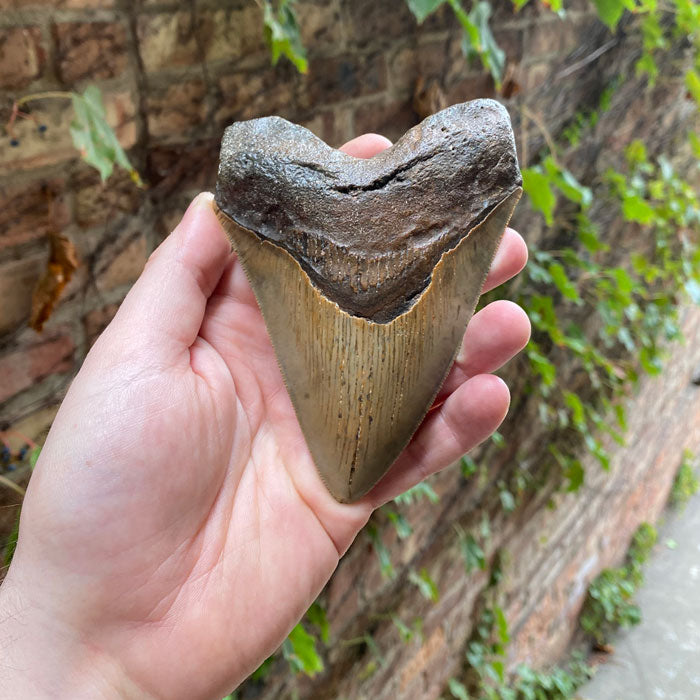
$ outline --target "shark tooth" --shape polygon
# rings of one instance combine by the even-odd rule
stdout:
[[[430,408],[452,364],[506,226],[522,192],[512,128],[505,108],[493,100],[477,100],[445,109],[410,130],[391,147],[370,159],[359,159],[332,148],[304,128],[276,116],[235,123],[224,133],[215,201],[216,212],[239,257],[257,299],[292,402],[318,472],[333,496],[341,502],[353,502],[368,492],[386,472],[409,441]]]

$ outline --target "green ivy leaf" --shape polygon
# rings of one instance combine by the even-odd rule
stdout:
[[[693,153],[696,158],[700,159],[700,138],[697,134],[693,132],[689,132],[688,135],[689,140]]]
[[[523,188],[525,192],[529,197],[533,208],[543,214],[547,224],[552,226],[553,220],[553,212],[556,202],[556,198],[552,190],[549,178],[539,170],[535,168],[527,168],[522,170]]]
[[[410,524],[403,515],[385,506],[382,510],[387,516],[394,526],[397,534],[400,539],[405,539],[412,534],[413,530]]]
[[[691,69],[685,74],[685,84],[688,91],[699,107],[700,107],[700,76],[696,71]]]
[[[276,65],[280,57],[284,56],[290,60],[300,73],[306,73],[308,69],[308,63],[305,50],[301,40],[300,30],[293,5],[296,0],[279,0],[277,8],[273,7],[272,0],[264,0],[263,11],[264,33],[265,39],[271,51],[272,64]]]
[[[649,224],[653,219],[655,215],[654,209],[643,198],[638,195],[632,194],[627,194],[623,197],[622,204],[622,209],[624,220],[637,222],[643,224]]]
[[[76,92],[70,93],[75,116],[70,125],[70,132],[74,145],[86,162],[98,170],[103,181],[111,175],[116,164],[126,170],[137,185],[141,186],[142,182],[137,172],[132,166],[115,133],[106,120],[106,115],[100,91],[95,85],[89,85],[82,95]]]
[[[310,623],[317,627],[322,641],[327,644],[329,640],[330,629],[325,610],[318,602],[314,602],[306,613],[306,616]]]
[[[486,566],[486,561],[484,551],[471,533],[460,536],[460,546],[467,573],[471,573],[475,569],[485,570]]]
[[[585,471],[580,461],[578,460],[572,460],[567,466],[564,471],[564,475],[567,480],[567,492],[577,492],[583,484],[585,479]]]
[[[33,470],[37,462],[41,452],[41,446],[36,445],[31,451],[29,457],[29,464],[31,469]]]
[[[500,87],[505,65],[505,54],[497,44],[488,23],[492,10],[490,3],[486,0],[481,0],[472,6],[471,12],[467,13],[462,6],[460,0],[447,0],[463,29],[462,46],[462,51],[467,58],[479,57],[486,68],[490,71],[496,85]]]
[[[621,0],[593,0],[593,2],[600,18],[611,30],[615,30],[616,27],[624,11],[625,7]]]
[[[550,264],[548,270],[552,278],[554,284],[564,297],[578,303],[582,303],[577,289],[567,276],[564,267],[559,263],[555,262]]]
[[[11,564],[16,548],[18,538],[20,519],[20,510],[18,510],[16,518],[11,531],[7,538],[3,561],[6,568]]]
[[[469,700],[469,697],[467,689],[461,682],[454,678],[450,678],[448,682],[448,687],[450,691],[454,698],[458,700]]]
[[[507,645],[510,641],[510,637],[509,633],[507,620],[504,612],[501,607],[495,607],[494,612],[496,627],[498,634],[498,638],[503,645]]]
[[[446,2],[446,0],[407,0],[408,6],[416,18],[419,24],[423,22],[426,18]]]
[[[635,63],[635,73],[637,77],[647,74],[648,76],[649,84],[652,88],[655,85],[658,74],[658,67],[656,61],[651,53],[646,53]]]
[[[439,599],[439,591],[435,583],[428,573],[427,569],[422,568],[420,572],[411,571],[409,574],[409,581],[418,587],[421,594],[425,598],[433,602],[437,602]]]
[[[382,575],[390,579],[394,578],[396,574],[391,559],[390,554],[383,542],[377,527],[374,523],[370,523],[366,529],[368,535],[371,540],[380,563],[380,567]]]
[[[427,481],[419,482],[419,483],[394,499],[394,502],[400,505],[411,505],[414,501],[418,501],[425,497],[433,504],[437,503],[440,499],[438,495],[432,487]]]
[[[293,629],[283,644],[283,653],[293,670],[297,672],[302,671],[308,675],[313,676],[324,669],[323,662],[316,649],[316,639],[306,631],[300,622]]]

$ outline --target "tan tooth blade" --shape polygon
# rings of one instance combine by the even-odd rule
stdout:
[[[263,314],[294,407],[315,464],[330,492],[338,501],[349,502],[361,498],[382,477],[407,444],[430,407],[456,355],[501,238],[522,191],[518,187],[504,199],[452,249],[444,253],[433,270],[431,282],[409,309],[386,324],[346,313],[317,289],[301,266],[287,251],[240,226],[216,207],[217,214],[231,240],[245,270]]]

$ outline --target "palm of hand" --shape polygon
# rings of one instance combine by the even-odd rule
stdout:
[[[318,593],[374,507],[453,460],[496,428],[507,408],[507,391],[499,379],[477,374],[494,370],[525,343],[529,327],[514,305],[495,304],[481,312],[483,326],[496,320],[502,335],[480,332],[471,355],[465,356],[446,383],[445,403],[430,415],[409,448],[378,488],[358,504],[340,505],[327,493],[314,467],[287,394],[257,305],[239,264],[233,259],[206,198],[200,198],[158,252],[85,362],[58,415],[36,471],[25,506],[19,548],[11,573],[51,617],[64,620],[108,659],[114,659],[139,690],[161,697],[214,697],[229,690],[276,648]],[[513,237],[491,282],[502,282],[524,264],[524,252]],[[463,415],[472,420],[467,428],[457,427]],[[36,561],[43,574],[36,581]]]

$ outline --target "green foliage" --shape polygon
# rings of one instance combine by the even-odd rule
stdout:
[[[566,667],[556,667],[547,671],[537,671],[522,663],[511,677],[506,674],[507,648],[510,638],[507,621],[503,610],[496,603],[483,609],[467,645],[465,683],[452,678],[447,685],[453,697],[477,700],[568,700],[573,697],[577,689],[592,676],[592,669],[576,656]]]
[[[383,542],[378,528],[376,523],[371,523],[366,526],[365,531],[370,539],[379,560],[380,568],[382,575],[387,578],[391,579],[395,577],[396,573],[392,563],[390,554],[386,546]]]
[[[296,0],[260,0],[263,11],[264,33],[265,39],[270,49],[272,62],[274,66],[282,55],[292,62],[299,72],[306,73],[308,69],[308,63],[304,46],[301,39],[300,30],[294,7]]]
[[[80,152],[83,159],[90,165],[97,169],[103,181],[111,175],[116,164],[126,170],[138,185],[142,184],[139,175],[130,162],[111,127],[108,125],[100,91],[95,85],[89,85],[82,95],[78,93],[71,93],[71,98],[74,111],[74,118],[70,126],[70,132],[75,146]]]
[[[5,544],[4,558],[3,562],[5,567],[9,567],[14,555],[16,549],[18,537],[21,511],[20,509],[17,514],[13,527],[7,539],[6,546]]]
[[[469,696],[466,687],[461,682],[454,678],[450,678],[448,682],[448,686],[449,690],[453,697],[459,700],[469,700]]]
[[[594,637],[597,643],[602,644],[608,640],[612,632],[619,627],[627,627],[639,624],[642,614],[633,599],[634,594],[643,581],[642,567],[649,555],[657,539],[656,529],[644,522],[638,529],[634,536],[628,552],[625,565],[618,568],[603,570],[590,585],[579,622],[583,630]]]
[[[411,571],[408,578],[410,582],[417,586],[422,596],[428,600],[436,603],[439,599],[439,592],[438,587],[425,568],[421,568],[420,572]]]
[[[592,0],[600,18],[610,29],[614,30],[623,14],[625,7],[625,3],[621,0]]]
[[[422,622],[421,618],[416,618],[410,627],[405,623],[396,615],[392,613],[391,619],[397,630],[401,639],[405,643],[410,643],[416,636],[421,637],[422,633]]]
[[[697,493],[700,487],[700,483],[696,471],[696,459],[692,452],[685,450],[681,464],[676,474],[673,482],[669,501],[671,506],[675,508],[684,508],[691,497]]]
[[[442,6],[447,5],[451,8],[463,31],[462,40],[462,53],[469,59],[479,58],[484,66],[491,74],[497,87],[500,87],[505,65],[505,53],[498,45],[490,28],[489,22],[492,12],[492,7],[488,0],[477,0],[472,3],[471,9],[467,13],[460,0],[406,0],[407,4],[419,23],[423,21]]]
[[[608,195],[626,221],[646,227],[651,244],[647,255],[631,255],[626,265],[605,265],[601,257],[608,249],[586,212],[591,199],[590,190],[548,154],[539,165],[524,171],[524,187],[533,207],[554,225],[560,197],[578,210],[556,225],[572,231],[570,243],[551,251],[531,249],[531,260],[525,273],[528,279],[516,300],[525,308],[533,324],[533,337],[525,352],[532,371],[531,391],[540,397],[538,416],[554,437],[550,449],[554,465],[561,469],[566,490],[575,491],[584,483],[584,469],[577,452],[581,442],[606,470],[611,460],[598,435],[606,433],[621,445],[626,425],[624,407],[615,397],[624,395],[630,382],[635,382],[641,370],[654,375],[661,370],[665,342],[680,337],[677,317],[679,290],[684,290],[692,300],[700,302],[700,203],[696,192],[676,174],[670,162],[662,156],[652,162],[642,142],[634,141],[626,149],[627,171],[607,171]],[[566,363],[570,371],[588,376],[588,390],[584,397],[558,383],[557,362]],[[571,319],[566,324],[559,319],[565,314],[569,319],[598,316],[598,330],[592,333]],[[595,113],[610,105],[606,95]],[[558,290],[558,299],[551,294],[552,288]],[[607,420],[610,412],[616,420]]]
[[[441,6],[445,3],[446,0],[406,0],[408,7],[415,16],[418,22],[421,23]]]
[[[439,502],[439,497],[432,487],[427,481],[423,481],[413,487],[395,498],[394,502],[400,505],[411,505],[415,502],[417,502],[426,497],[431,503],[435,504]]]
[[[298,623],[292,630],[282,646],[282,652],[284,657],[288,662],[293,673],[303,672],[311,676],[323,670],[324,666],[316,648],[316,639],[304,629],[302,623]]]

